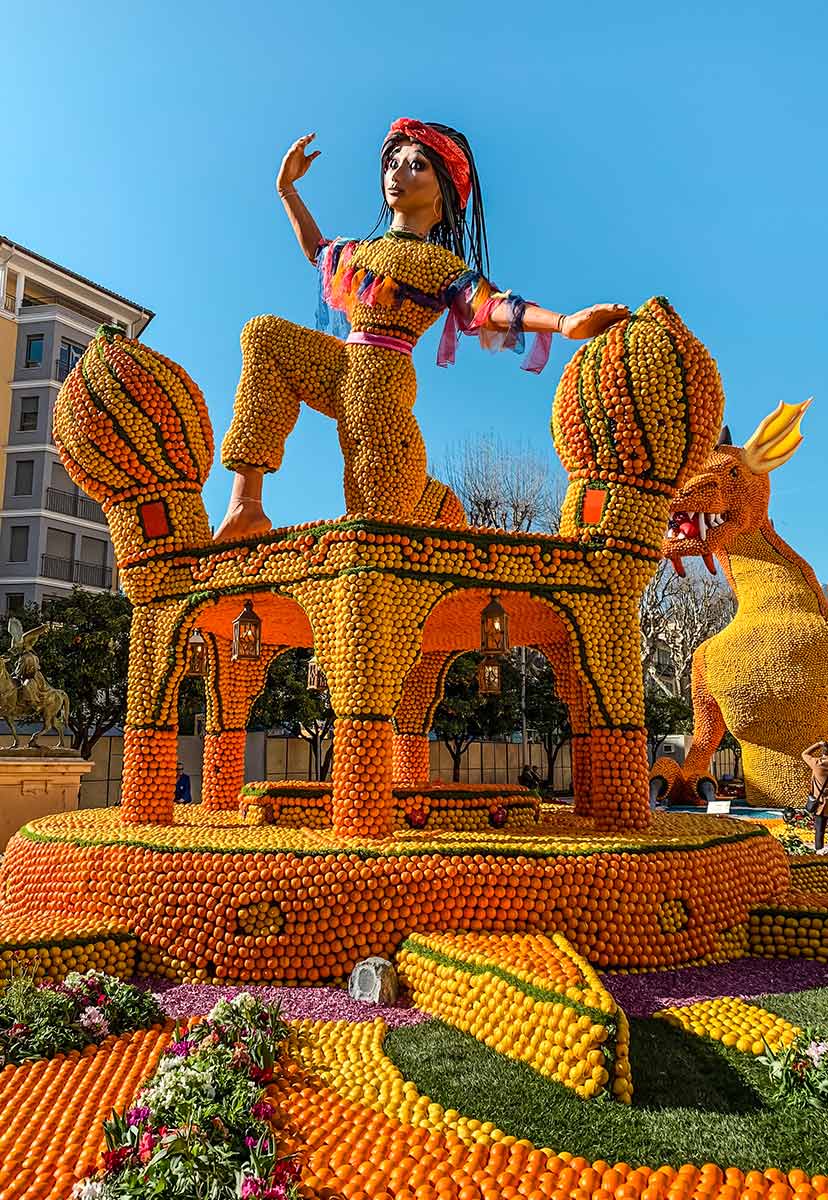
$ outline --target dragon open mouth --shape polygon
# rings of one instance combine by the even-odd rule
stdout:
[[[681,542],[696,541],[705,544],[709,533],[723,524],[726,519],[725,514],[713,512],[677,511],[670,515],[666,536],[668,541],[672,543],[674,552],[670,557],[678,574],[684,575],[684,569],[681,562],[682,550]],[[711,552],[701,554],[706,567],[711,574],[715,574],[715,566]]]

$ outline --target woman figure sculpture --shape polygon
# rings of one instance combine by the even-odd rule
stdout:
[[[216,537],[220,541],[254,536],[272,528],[261,504],[262,478],[280,466],[285,441],[298,419],[301,401],[336,420],[345,465],[344,488],[348,513],[401,522],[427,518],[420,502],[427,484],[425,446],[413,412],[416,384],[411,348],[446,308],[449,314],[437,358],[441,366],[452,362],[459,333],[476,334],[486,348],[523,350],[525,332],[538,335],[525,369],[539,371],[546,361],[553,332],[575,340],[595,336],[629,313],[624,305],[601,304],[567,315],[530,304],[514,293],[498,291],[488,280],[488,254],[480,188],[470,146],[463,135],[444,125],[401,119],[393,123],[381,150],[382,219],[392,218],[384,235],[363,241],[324,238],[295,187],[320,152],[305,152],[316,134],[302,136],[285,154],[277,179],[277,190],[301,248],[321,276],[320,329],[331,327],[332,333],[310,330],[269,314],[249,320],[241,335],[243,363],[232,423],[222,445],[222,463],[236,473],[228,511]]]

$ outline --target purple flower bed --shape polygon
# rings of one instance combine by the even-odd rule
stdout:
[[[268,1005],[279,1002],[283,1019],[346,1020],[357,1022],[381,1018],[391,1028],[415,1024],[428,1019],[428,1015],[415,1008],[408,999],[402,998],[393,1006],[367,1004],[352,1000],[345,989],[336,987],[218,986],[207,984],[187,984],[177,985],[157,979],[134,981],[153,992],[167,1017],[175,1019],[204,1014],[210,1011],[219,999],[230,999],[241,991],[248,991],[263,1003]]]
[[[702,967],[691,967],[634,975],[603,975],[602,980],[609,991],[629,1016],[647,1017],[659,1009],[678,1004],[688,1004],[721,996],[735,996],[747,1000],[769,993],[789,993],[828,986],[828,968],[825,964],[805,959],[775,960],[760,958],[748,958],[731,962]]]

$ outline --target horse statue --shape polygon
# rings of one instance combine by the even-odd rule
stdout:
[[[9,651],[0,657],[0,718],[6,722],[12,734],[12,749],[18,749],[20,744],[16,721],[26,717],[40,718],[43,727],[31,735],[26,746],[30,748],[40,748],[39,738],[50,730],[58,734],[58,748],[65,747],[65,728],[69,719],[69,697],[65,692],[50,685],[42,673],[39,660],[33,649],[38,638],[49,628],[42,624],[24,633],[19,619],[11,617],[7,626],[11,641]]]

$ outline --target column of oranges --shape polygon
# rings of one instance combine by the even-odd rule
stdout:
[[[430,744],[427,734],[417,733],[395,733],[393,741],[393,756],[392,775],[394,783],[410,786],[429,781],[430,775]]]
[[[202,803],[207,810],[224,811],[237,809],[239,794],[244,782],[244,772],[246,737],[246,728],[205,732],[203,747]]]

